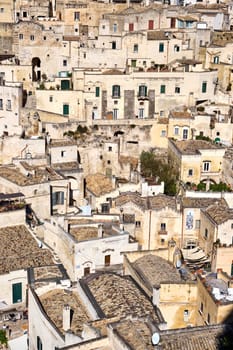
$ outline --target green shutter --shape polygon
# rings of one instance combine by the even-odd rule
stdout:
[[[63,115],[69,115],[69,105],[68,104],[64,104],[63,107]]]
[[[61,80],[61,90],[69,90],[70,88],[70,81],[68,80]]]
[[[165,44],[161,43],[159,45],[159,52],[164,52],[164,45]]]
[[[202,93],[206,93],[207,89],[207,82],[203,82],[202,85]]]
[[[13,303],[17,303],[22,301],[22,283],[16,283],[12,285],[12,295]]]
[[[161,85],[160,88],[160,93],[165,93],[166,87],[165,85]]]
[[[100,95],[100,87],[96,87],[96,91],[95,89],[96,93],[96,95],[95,93],[96,97],[99,97]]]

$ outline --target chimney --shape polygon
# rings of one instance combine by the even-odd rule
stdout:
[[[71,309],[69,305],[67,303],[65,306],[64,304],[63,311],[63,329],[64,331],[68,331],[71,327]]]

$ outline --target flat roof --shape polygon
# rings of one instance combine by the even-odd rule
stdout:
[[[39,248],[37,241],[33,237],[26,227],[23,225],[19,225],[15,226],[11,226],[0,228],[0,238],[1,242],[0,249],[0,274],[8,273],[11,271],[22,269],[26,269],[30,267],[37,266],[50,265],[54,264],[52,253],[47,249]]]
[[[112,185],[112,180],[108,177],[102,174],[98,173],[94,174],[91,174],[87,175],[86,180],[86,184],[87,190],[88,190],[93,193],[97,197],[110,192],[114,190],[113,183]]]
[[[225,148],[221,146],[214,143],[209,142],[204,140],[187,140],[177,141],[171,140],[171,141],[182,154],[187,155],[191,155],[200,154],[200,150],[211,150],[211,149],[215,150],[219,149],[223,149]]]

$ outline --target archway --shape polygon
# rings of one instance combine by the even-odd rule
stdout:
[[[40,69],[41,65],[41,61],[38,57],[34,57],[33,59],[32,57],[32,81],[40,81],[41,77],[41,71]]]

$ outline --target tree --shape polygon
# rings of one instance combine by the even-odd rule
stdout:
[[[8,342],[7,336],[6,335],[6,331],[4,330],[0,330],[0,344],[5,345],[7,346]]]
[[[141,154],[140,158],[141,164],[141,170],[142,176],[147,177],[153,177],[157,179],[159,180],[157,181],[164,181],[164,193],[168,195],[176,195],[177,191],[177,187],[178,173],[177,169],[173,166],[172,160],[168,160],[168,162],[166,162],[156,158],[155,154],[152,152],[147,152],[143,151]]]

